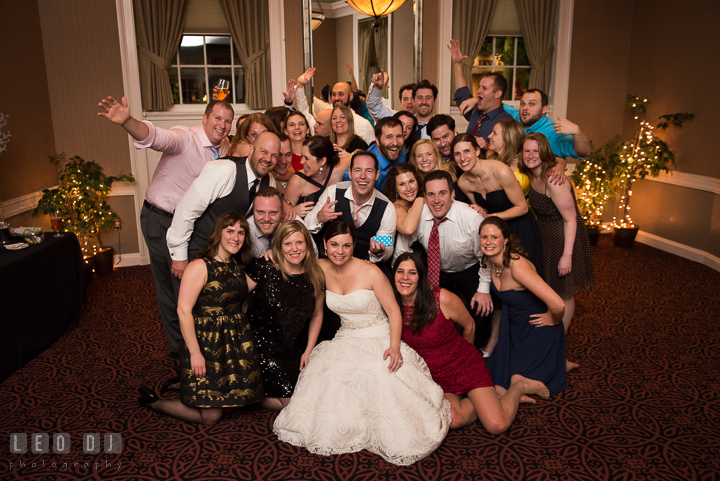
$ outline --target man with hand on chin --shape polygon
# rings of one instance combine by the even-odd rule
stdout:
[[[207,163],[226,155],[229,148],[227,137],[232,128],[234,112],[232,106],[224,101],[215,100],[208,103],[200,126],[193,127],[175,126],[168,130],[157,127],[147,121],[140,121],[132,117],[125,96],[119,102],[111,96],[98,103],[103,110],[97,114],[119,125],[134,139],[134,146],[138,149],[149,148],[163,153],[161,157],[145,196],[140,216],[142,233],[148,249],[160,316],[169,344],[171,355],[176,356],[184,340],[181,333],[177,313],[177,302],[180,281],[171,274],[172,261],[166,242],[166,236],[179,201]]]
[[[222,159],[207,164],[179,202],[170,228],[167,233],[167,245],[172,258],[172,274],[181,279],[184,271],[193,255],[204,247],[217,218],[226,212],[235,211],[247,216],[251,211],[253,200],[258,190],[265,186],[275,187],[276,181],[270,173],[274,168],[280,154],[280,140],[273,132],[263,132],[256,138],[247,158],[242,158],[238,160]],[[283,203],[284,217],[288,220],[296,218],[294,210],[288,203]]]
[[[403,253],[412,251],[411,247],[415,241],[420,242],[427,252],[428,278],[430,285],[444,288],[459,296],[472,315],[476,323],[475,345],[480,349],[487,343],[490,332],[490,315],[493,310],[493,304],[490,294],[490,269],[480,267],[482,255],[478,233],[483,217],[467,205],[453,200],[453,183],[450,174],[440,169],[427,174],[423,180],[426,202],[422,210],[417,230],[411,235],[398,234],[394,255],[395,259]]]
[[[374,187],[375,182],[378,177],[378,159],[370,151],[356,151],[352,156],[349,170],[350,182],[344,181],[329,187],[324,191],[314,208],[305,216],[305,222],[309,231],[314,234],[320,232],[325,224],[340,217],[355,226],[356,243],[353,254],[357,258],[364,259],[376,264],[391,259],[394,246],[384,244],[372,238],[376,236],[387,236],[391,237],[395,235],[397,218],[395,207],[387,198]]]

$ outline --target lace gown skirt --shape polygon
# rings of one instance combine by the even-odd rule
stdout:
[[[449,403],[444,399],[443,391],[432,379],[426,364],[414,350],[401,342],[403,365],[395,374],[388,371],[389,358],[383,361],[383,354],[389,346],[389,323],[372,291],[362,290],[343,296],[327,291],[327,305],[341,316],[342,326],[333,340],[321,343],[313,350],[307,367],[302,371],[289,405],[279,413],[274,425],[274,431],[282,441],[305,447],[314,454],[328,455],[355,452],[365,449],[381,456],[390,463],[401,465],[409,465],[431,454],[441,443],[447,433],[450,423]]]

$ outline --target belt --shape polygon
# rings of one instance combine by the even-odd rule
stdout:
[[[172,219],[173,218],[173,214],[165,211],[157,207],[150,203],[146,200],[143,201],[143,206],[154,212],[165,216]]]

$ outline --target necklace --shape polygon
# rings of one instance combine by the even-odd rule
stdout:
[[[505,268],[505,266],[501,264],[499,270],[495,264],[492,265],[492,270],[496,277],[499,277],[504,270]]]

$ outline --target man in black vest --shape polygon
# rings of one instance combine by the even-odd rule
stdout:
[[[333,185],[326,189],[313,209],[306,215],[305,222],[311,233],[319,233],[325,224],[339,217],[355,225],[356,243],[353,256],[376,263],[388,260],[392,257],[393,249],[392,242],[381,243],[372,237],[379,236],[393,238],[395,234],[397,217],[395,207],[384,195],[374,188],[374,184],[378,177],[378,160],[373,153],[365,151],[357,151],[352,157],[349,170],[350,180]]]
[[[251,211],[253,200],[257,190],[264,186],[275,187],[276,182],[271,173],[280,155],[280,141],[274,133],[266,132],[258,136],[250,150],[248,158],[235,159],[223,158],[206,164],[199,175],[177,205],[171,226],[167,234],[168,247],[172,258],[172,273],[180,279],[189,261],[204,246],[217,218],[224,213],[233,211],[242,213],[247,216]],[[291,206],[283,202],[284,215],[288,214],[294,217],[295,213]]]

